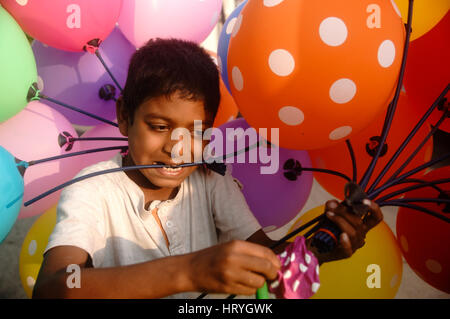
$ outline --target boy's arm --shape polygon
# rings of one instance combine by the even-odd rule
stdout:
[[[134,265],[106,268],[93,268],[89,265],[90,261],[89,254],[82,249],[74,246],[60,246],[50,249],[46,254],[33,291],[33,298],[160,298],[185,291],[211,292],[248,295],[254,294],[257,288],[261,287],[266,279],[274,279],[281,264],[275,254],[264,246],[237,240],[211,247],[189,254],[167,257]],[[80,266],[80,288],[69,288],[67,282],[73,274],[65,272],[70,264],[76,264]]]
[[[82,249],[74,246],[59,246],[51,249],[46,253],[33,292],[33,298],[159,298],[180,292],[189,290],[189,282],[185,272],[187,259],[185,256],[174,256],[128,266],[104,268],[92,268],[91,259],[88,253]],[[73,281],[74,272],[67,272],[67,267],[72,264],[80,265],[80,287],[69,288],[69,284]]]

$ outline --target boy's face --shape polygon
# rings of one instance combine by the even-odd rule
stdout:
[[[204,109],[203,101],[192,101],[180,98],[178,94],[174,94],[169,98],[163,96],[149,100],[141,104],[135,111],[133,125],[128,120],[128,115],[122,106],[122,102],[119,101],[117,110],[119,127],[120,131],[124,136],[128,136],[129,148],[129,156],[135,165],[150,165],[154,164],[179,165],[172,157],[172,150],[179,140],[172,140],[171,135],[173,130],[179,128],[185,128],[191,132],[191,159],[193,162],[194,156],[193,152],[194,138],[194,120],[202,120],[202,131],[212,126],[213,119],[208,116]],[[183,180],[191,174],[197,167],[196,166],[173,169],[155,168],[143,169],[139,170],[152,185],[161,188],[174,188],[179,186]]]

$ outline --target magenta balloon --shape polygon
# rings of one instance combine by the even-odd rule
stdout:
[[[66,118],[54,109],[37,101],[32,101],[19,114],[0,124],[0,145],[6,149],[15,157],[24,161],[32,161],[80,151],[80,147],[76,145],[68,152],[65,146],[61,147],[58,141],[59,133],[67,132],[76,137],[77,133]],[[80,157],[75,155],[74,157],[51,161],[30,166],[26,169],[24,177],[25,188],[23,202],[19,214],[19,218],[35,216],[44,212],[56,204],[60,195],[60,191],[35,202],[31,206],[24,207],[23,203],[41,194],[50,189],[71,179],[81,170]]]
[[[288,180],[284,175],[286,171],[283,167],[286,162],[290,159],[298,160],[303,167],[311,167],[311,161],[307,151],[292,150],[279,148],[279,158],[273,158],[279,162],[278,170],[273,174],[261,174],[261,167],[271,165],[262,163],[258,154],[257,159],[257,163],[249,163],[247,156],[246,163],[237,163],[237,158],[234,159],[235,163],[230,164],[232,169],[232,176],[238,180],[242,186],[242,191],[251,210],[265,231],[272,231],[283,226],[297,216],[305,204],[309,196],[312,187],[313,177],[312,172],[302,172],[295,181]],[[219,127],[222,132],[225,139],[226,128],[241,128],[245,130],[250,127],[243,118],[229,122]],[[245,147],[253,145],[247,138],[245,142]],[[231,154],[228,150],[224,149],[224,154]]]
[[[114,28],[119,16],[122,5],[122,0],[76,0],[66,1],[44,0],[0,0],[0,2],[3,6],[15,19],[24,31],[32,37],[46,44],[59,49],[71,51],[83,51],[84,46],[90,41],[95,39],[104,40]]]
[[[119,19],[119,27],[129,40],[137,47],[143,46],[146,42],[152,38],[178,38],[192,41],[199,43],[206,39],[216,25],[221,13],[222,4],[222,0],[208,0],[206,1],[198,0],[125,0],[123,6]]]
[[[106,85],[114,85],[116,92],[116,99],[121,93],[103,66],[96,56],[89,53],[84,53],[62,51],[45,45],[37,41],[33,41],[32,48],[36,59],[38,74],[39,87],[44,95],[112,121],[116,118],[115,103],[114,99],[106,100],[102,99],[99,94],[101,88]],[[127,75],[129,60],[136,49],[116,28],[107,39],[100,46],[100,53],[114,76],[123,88]],[[95,119],[45,100],[41,102],[53,107],[64,115],[71,123],[86,126],[99,125],[100,121]]]
[[[85,132],[81,137],[84,138],[101,138],[105,137],[120,138],[125,138],[120,132],[118,128],[111,125],[105,124],[100,124],[92,128]],[[119,141],[94,140],[90,141],[78,141],[79,144],[82,150],[87,150],[91,149],[111,147],[118,146],[124,146],[128,145],[128,141]],[[110,159],[121,150],[114,150],[110,151],[100,152],[83,155],[82,159],[82,163],[83,167],[86,167],[102,161],[105,161]]]

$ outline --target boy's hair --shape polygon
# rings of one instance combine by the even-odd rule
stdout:
[[[220,102],[220,84],[218,68],[208,53],[194,42],[175,39],[152,39],[144,46],[137,50],[131,59],[126,83],[123,92],[123,105],[128,112],[130,123],[133,123],[135,110],[144,102],[152,98],[164,96],[168,97],[177,92],[181,94],[181,98],[196,101],[203,101],[206,113],[215,118]]]

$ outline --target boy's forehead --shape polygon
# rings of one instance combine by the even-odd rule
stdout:
[[[142,117],[145,119],[156,118],[165,120],[172,123],[176,123],[180,125],[184,123],[191,124],[196,120],[200,120],[206,124],[211,124],[212,126],[213,119],[210,118],[205,110],[204,101],[202,100],[190,100],[181,98],[176,95],[169,96],[171,97],[161,96],[147,100],[140,105],[135,115]]]

